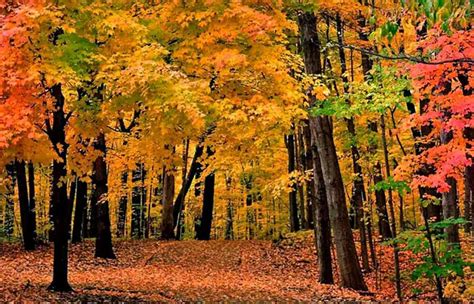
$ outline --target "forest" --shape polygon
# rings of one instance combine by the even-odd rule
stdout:
[[[0,0],[0,301],[9,302],[226,302],[403,302],[473,303],[474,296],[474,35],[470,0]]]

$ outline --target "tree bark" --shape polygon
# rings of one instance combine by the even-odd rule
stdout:
[[[295,148],[295,153],[298,170],[301,174],[305,174],[305,154],[303,141],[303,137],[302,133],[299,128],[294,128],[296,141]],[[297,186],[299,201],[299,211],[301,226],[302,229],[308,229],[308,224],[306,216],[304,190],[304,184],[298,184]]]
[[[125,236],[126,219],[128,202],[128,193],[126,193],[127,189],[128,171],[124,171],[121,176],[121,193],[120,197],[118,210],[117,227],[117,237],[121,238]]]
[[[30,251],[35,249],[34,230],[32,224],[32,211],[29,204],[29,197],[27,185],[26,169],[26,165],[25,161],[21,160],[15,160],[16,176],[18,190],[18,194],[20,210],[21,226],[23,240],[24,250]]]
[[[203,201],[203,205],[200,225],[196,235],[198,240],[209,240],[212,224],[214,201],[215,176],[213,171],[205,177],[204,186]],[[214,153],[209,146],[207,149],[207,155],[211,157]]]
[[[203,153],[204,146],[203,144],[206,137],[213,133],[216,127],[212,125],[213,126],[208,127],[206,131],[200,138],[195,150],[195,151],[190,167],[187,177],[180,190],[174,204],[173,208],[173,212],[174,226],[176,227],[178,224],[181,212],[184,205],[185,198],[191,186],[193,181],[201,166],[198,160],[202,157]]]
[[[351,155],[353,171],[354,175],[352,195],[350,204],[355,211],[357,227],[358,227],[361,244],[361,248],[362,264],[365,271],[370,271],[366,234],[364,208],[365,191],[362,170],[362,168],[358,162],[360,159],[360,154],[356,143],[357,139],[354,118],[350,117],[345,119],[350,136],[351,148]],[[339,15],[337,15],[336,20],[337,34],[339,46],[339,54],[341,66],[341,77],[343,82],[345,94],[349,94],[349,80],[346,75],[347,71],[345,53],[343,47],[344,39],[343,26]],[[346,100],[346,104],[350,104],[350,100]]]
[[[382,189],[378,190],[375,190],[375,200],[376,209],[378,217],[378,227],[380,236],[384,239],[388,239],[392,238],[392,234],[388,215],[385,191]],[[382,168],[380,162],[376,161],[373,174],[374,186],[383,181],[382,172]],[[368,129],[377,134],[378,134],[378,128],[376,122],[369,122]],[[373,154],[377,149],[377,143],[372,143],[369,148]]]
[[[464,217],[467,222],[465,228],[466,233],[474,233],[474,165],[470,165],[465,169],[464,184],[465,191],[464,202]]]
[[[458,217],[457,194],[457,183],[455,179],[451,177],[447,177],[446,181],[450,188],[448,192],[442,193],[442,209],[443,219],[456,218]],[[459,233],[458,229],[458,225],[451,225],[445,229],[446,234],[448,243],[452,244],[456,244],[460,245]],[[452,134],[451,134],[442,130],[441,135],[441,144],[447,144],[452,138]]]
[[[84,219],[87,208],[87,183],[83,181],[79,180],[76,185],[77,189],[76,200],[76,204],[74,216],[74,221],[72,233],[72,243],[78,243],[82,241],[83,237],[83,233]]]
[[[299,230],[298,210],[297,201],[297,192],[296,187],[293,183],[292,189],[289,193],[289,205],[290,227],[290,231],[294,232]],[[292,134],[287,135],[285,140],[287,148],[288,154],[288,173],[293,174],[295,170],[295,150],[294,135]]]
[[[138,163],[136,168],[132,174],[132,181],[133,185],[132,196],[132,217],[131,226],[132,236],[141,239],[144,235],[146,207],[145,203],[146,199],[146,190],[144,184],[145,177],[146,173],[143,163]]]
[[[354,242],[345,201],[344,188],[333,137],[332,132],[332,125],[329,117],[325,116],[310,117],[310,125],[312,138],[312,142],[316,145],[320,158],[321,170],[323,175],[329,207],[329,214],[334,234],[334,240],[336,247],[337,260],[339,267],[341,284],[343,287],[352,288],[358,290],[367,290],[360,267]],[[309,74],[321,74],[320,44],[317,34],[317,27],[316,18],[313,13],[307,13],[298,14],[298,23],[300,31],[306,71]],[[314,95],[310,94],[313,106],[316,101]]]
[[[314,207],[313,209],[314,201],[314,173],[306,182],[306,204],[307,212],[306,210],[307,217],[308,229],[314,229]],[[313,157],[312,152],[313,150],[311,144],[311,135],[309,125],[309,120],[305,120],[303,128],[303,137],[305,153],[305,171],[313,172]]]
[[[30,161],[28,164],[28,184],[29,198],[30,228],[28,228],[32,231],[33,237],[33,239],[36,245],[37,240],[36,223],[36,208],[35,187],[34,164]]]
[[[15,215],[14,208],[14,190],[16,182],[16,178],[14,162],[6,165],[6,171],[9,179],[6,184],[5,199],[6,199],[5,214],[4,228],[5,234],[9,238],[13,236],[14,228]]]
[[[331,228],[329,216],[329,210],[324,181],[324,179],[321,167],[321,162],[316,145],[311,145],[312,152],[313,172],[314,177],[312,186],[314,194],[312,200],[314,204],[313,207],[315,215],[314,216],[315,221],[314,230],[316,245],[318,256],[319,282],[325,284],[333,284],[334,282],[332,267],[331,240]],[[315,131],[315,126],[311,126],[311,130]],[[315,123],[311,118],[310,122]],[[315,139],[316,134],[312,135]]]
[[[395,275],[397,295],[400,302],[404,301],[402,298],[401,283],[400,271],[399,256],[399,251],[397,243],[393,243],[394,253],[394,257]],[[382,139],[382,143],[384,154],[386,177],[387,179],[391,177],[390,168],[388,147],[386,137],[385,125],[385,121],[384,114],[382,114],[381,119]],[[388,204],[390,209],[391,221],[391,231],[394,239],[397,235],[396,228],[396,221],[393,201],[392,190],[388,188]]]
[[[163,192],[163,196],[162,203],[163,207],[162,212],[161,237],[161,238],[166,240],[170,240],[175,238],[174,230],[173,215],[173,203],[175,188],[175,178],[172,170],[168,170],[164,167]]]
[[[93,165],[93,170],[92,181],[94,188],[95,201],[97,202],[97,233],[96,240],[95,257],[115,259],[116,257],[113,250],[112,244],[111,229],[108,198],[108,174],[105,160],[106,154],[106,147],[105,134],[101,132],[96,139],[94,146],[97,150],[101,152],[101,155],[96,158]]]
[[[48,118],[46,121],[48,136],[52,144],[53,148],[60,158],[53,161],[52,174],[52,184],[51,203],[54,232],[54,250],[53,273],[53,279],[48,289],[54,291],[71,291],[72,289],[68,282],[68,236],[69,224],[68,219],[69,203],[66,183],[64,182],[67,176],[67,170],[66,166],[68,145],[66,142],[65,128],[67,123],[67,117],[64,111],[64,103],[65,101],[60,84],[56,84],[50,90],[51,94],[54,99],[53,122],[52,127]]]

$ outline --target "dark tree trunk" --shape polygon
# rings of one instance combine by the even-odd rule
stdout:
[[[68,220],[69,224],[68,233],[68,239],[72,238],[71,228],[72,215],[75,199],[77,187],[77,177],[75,173],[73,171],[72,175],[72,179],[69,191],[69,197],[68,195],[70,209],[68,211]]]
[[[312,138],[312,142],[316,144],[320,159],[321,169],[323,175],[329,207],[329,213],[330,219],[333,229],[336,248],[337,260],[339,267],[341,284],[345,287],[360,290],[367,290],[360,267],[350,225],[345,199],[344,188],[333,137],[332,132],[332,125],[329,117],[325,116],[310,117],[310,125]],[[298,22],[301,35],[302,45],[306,70],[307,74],[321,74],[320,44],[317,35],[317,29],[316,18],[313,13],[301,13],[298,17]],[[311,94],[312,105],[315,101],[315,97]]]
[[[400,271],[399,256],[399,250],[396,241],[393,245],[394,251],[394,260],[395,276],[397,295],[400,302],[403,302],[402,296],[401,283]],[[385,121],[384,114],[382,114],[381,119],[382,139],[382,143],[384,154],[385,170],[387,179],[391,177],[390,169],[389,154],[387,142],[386,137]],[[393,201],[392,190],[388,188],[388,204],[390,209],[391,221],[391,231],[394,239],[397,235],[396,226],[396,221]]]
[[[164,168],[163,191],[163,196],[162,203],[163,207],[162,212],[161,237],[163,239],[169,240],[175,238],[174,230],[173,215],[173,203],[175,188],[175,179],[174,175],[173,170],[169,171]]]
[[[292,189],[289,193],[289,205],[290,227],[290,231],[294,232],[299,230],[298,210],[297,201],[297,195],[296,184],[292,184]],[[294,134],[289,134],[291,135],[287,135],[285,140],[287,148],[288,154],[288,173],[293,174],[295,170],[295,147]]]
[[[126,218],[127,212],[128,198],[127,189],[128,171],[124,171],[121,176],[121,191],[118,209],[117,228],[117,237],[121,238],[125,236]]]
[[[196,236],[198,240],[209,240],[212,224],[214,201],[215,176],[213,171],[205,177],[204,186],[203,201],[203,205],[201,218],[201,222]],[[208,156],[212,156],[214,153],[209,146],[207,148],[207,152]]]
[[[30,228],[28,228],[32,231],[33,237],[34,242],[36,243],[37,239],[36,224],[36,208],[35,187],[34,166],[31,160],[28,164],[28,179],[29,201],[29,207],[30,219],[29,224],[30,222]]]
[[[308,229],[314,229],[314,212],[313,208],[314,200],[314,174],[306,182],[306,206],[307,210],[306,211],[307,217]],[[303,137],[305,153],[305,171],[313,171],[313,159],[311,141],[311,135],[309,125],[309,120],[306,120],[303,127]]]
[[[144,235],[146,207],[145,203],[146,199],[146,190],[144,185],[145,175],[146,174],[143,163],[138,163],[136,169],[132,174],[132,181],[133,185],[132,196],[132,217],[131,226],[132,236],[141,239]]]
[[[98,223],[97,212],[98,204],[96,192],[94,185],[92,185],[90,201],[89,215],[87,224],[88,224],[87,234],[86,238],[92,238],[97,236],[97,229]]]
[[[54,100],[53,120],[52,127],[48,118],[46,122],[48,135],[53,147],[53,148],[60,158],[53,161],[52,174],[52,191],[51,195],[53,226],[54,224],[54,251],[53,274],[53,279],[48,289],[55,291],[68,291],[72,290],[68,282],[68,236],[69,224],[68,219],[69,203],[67,191],[67,186],[64,181],[67,176],[67,170],[66,165],[68,144],[66,142],[65,128],[67,123],[67,117],[64,111],[64,97],[62,93],[61,84],[56,84],[50,90]]]
[[[14,190],[16,182],[16,178],[14,164],[12,163],[7,165],[6,166],[6,171],[9,179],[6,184],[5,199],[6,199],[5,214],[4,228],[5,234],[9,238],[13,236],[14,228],[15,215],[14,208]]]
[[[296,140],[295,148],[296,162],[298,167],[298,171],[303,175],[305,171],[305,155],[302,132],[300,132],[299,128],[295,128],[295,136],[297,133]],[[299,216],[301,223],[301,229],[308,229],[308,224],[307,219],[305,213],[306,213],[305,206],[304,188],[303,184],[298,184],[297,186],[299,202]]]
[[[392,236],[386,203],[386,196],[384,190],[380,189],[381,190],[375,190],[375,200],[376,209],[378,217],[378,227],[380,236],[384,239],[390,239]],[[382,169],[381,165],[379,161],[377,161],[374,166],[373,179],[375,185],[383,181],[382,173]],[[377,122],[370,122],[368,126],[369,130],[373,132],[378,133]],[[377,150],[377,145],[378,144],[374,143],[370,145],[369,149],[373,152]]]
[[[308,216],[307,221],[309,229],[314,229],[314,206],[313,208],[314,202],[314,173],[306,182],[306,215]],[[313,155],[312,151],[313,151],[311,144],[311,131],[309,128],[309,120],[305,120],[303,128],[303,137],[305,153],[305,171],[313,172]]]
[[[108,174],[105,160],[106,154],[106,143],[104,134],[100,132],[94,144],[94,148],[101,152],[101,155],[97,157],[93,164],[93,168],[92,183],[94,187],[94,198],[97,203],[97,233],[96,240],[95,257],[112,259],[116,258],[112,245],[111,228],[109,211],[108,194]]]
[[[451,177],[447,177],[446,181],[450,188],[448,192],[442,193],[442,209],[443,219],[456,218],[460,215],[458,214],[457,197],[457,183],[455,179]],[[451,225],[445,229],[446,234],[448,243],[455,244],[460,244],[458,225]],[[447,144],[452,138],[452,133],[441,131],[441,144]]]
[[[182,159],[183,163],[182,170],[182,184],[184,185],[187,183],[188,165],[189,146],[190,142],[189,138],[186,138],[183,142],[183,148]],[[184,208],[185,209],[184,201],[182,201],[181,204],[181,211],[178,216],[177,222],[176,239],[178,240],[182,239],[182,235],[184,234],[185,224],[184,226],[185,220]],[[173,207],[173,227],[174,225],[174,205]]]
[[[464,217],[467,222],[465,228],[466,233],[470,233],[474,232],[474,165],[470,165],[465,169],[464,184],[465,191],[464,202]]]
[[[447,182],[451,189],[448,192],[442,193],[442,199],[443,219],[456,218],[458,217],[457,198],[457,183],[455,179],[451,177],[447,177]],[[455,244],[460,244],[458,225],[451,225],[445,229],[446,234],[448,243]]]
[[[76,204],[74,216],[74,221],[72,233],[72,243],[78,243],[82,241],[83,237],[83,233],[84,219],[86,211],[87,205],[87,183],[83,181],[78,180],[76,184],[77,189],[76,200]]]
[[[173,214],[174,226],[177,227],[180,217],[180,213],[182,212],[186,196],[190,188],[195,177],[200,170],[201,166],[198,160],[203,155],[204,149],[203,143],[207,136],[213,133],[216,127],[211,125],[201,137],[196,147],[195,151],[190,167],[187,177],[180,190],[174,204],[173,209]]]
[[[333,284],[334,282],[332,268],[331,239],[331,229],[329,215],[329,210],[324,181],[324,179],[321,167],[321,162],[316,145],[311,145],[312,150],[313,172],[314,179],[312,187],[314,194],[312,200],[314,204],[315,222],[314,230],[317,250],[318,254],[319,282],[325,284]],[[312,125],[311,130],[315,129]]]
[[[16,160],[15,163],[17,181],[20,212],[23,243],[25,250],[35,250],[35,244],[33,227],[31,222],[32,218],[31,210],[29,204],[29,197],[27,185],[26,169],[26,165],[25,161],[21,160]]]
[[[233,209],[232,200],[228,198],[227,205],[227,213],[226,220],[225,235],[225,239],[228,240],[232,240],[234,239],[233,218]],[[232,179],[231,177],[227,177],[226,180],[226,189],[229,193],[231,189]]]

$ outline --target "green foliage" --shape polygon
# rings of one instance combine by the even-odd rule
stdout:
[[[435,250],[436,262],[433,259],[430,249],[429,241],[426,233],[427,229],[423,226],[416,230],[402,231],[394,241],[395,242],[405,246],[400,246],[402,250],[408,250],[421,256],[421,260],[414,269],[411,274],[412,280],[418,280],[424,278],[432,279],[436,277],[443,278],[449,278],[455,276],[464,276],[463,268],[468,267],[474,270],[474,264],[463,259],[461,248],[456,244],[448,244],[442,229],[455,225],[459,225],[467,222],[461,218],[451,218],[434,223],[430,223],[429,226],[431,232]]]
[[[401,194],[408,193],[412,192],[411,191],[410,187],[408,185],[405,181],[395,181],[391,175],[388,179],[377,183],[374,187],[375,191],[384,190],[392,190],[396,191]]]

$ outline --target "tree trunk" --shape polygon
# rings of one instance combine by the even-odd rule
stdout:
[[[355,126],[354,118],[353,117],[345,119],[350,137],[351,147],[351,154],[354,177],[352,195],[350,205],[355,211],[355,218],[359,232],[361,244],[361,248],[362,264],[365,271],[370,271],[366,234],[364,207],[365,191],[362,170],[362,168],[358,162],[360,158],[359,150],[356,143],[357,141],[357,136]],[[344,93],[349,95],[349,80],[347,74],[346,59],[343,47],[344,42],[343,39],[344,36],[342,23],[339,15],[337,15],[336,20],[337,34],[339,47],[339,54],[341,65],[341,75],[344,87]],[[350,104],[350,100],[346,100],[346,104]]]
[[[290,227],[290,231],[294,232],[299,230],[298,210],[297,203],[297,195],[296,184],[292,184],[292,189],[289,193],[289,205]],[[286,140],[285,140],[287,148],[288,154],[288,173],[293,174],[295,170],[295,151],[294,136],[295,135],[291,134],[286,136]],[[291,181],[296,182],[297,181]]]
[[[300,174],[305,174],[305,155],[302,132],[300,132],[299,128],[294,128],[296,141],[295,148],[296,161]],[[308,224],[307,219],[305,214],[306,210],[305,211],[304,184],[298,184],[297,186],[299,202],[299,212],[301,224],[301,229],[308,229]]]
[[[316,144],[320,159],[321,169],[323,175],[329,207],[329,213],[330,219],[333,229],[341,283],[343,287],[352,288],[358,290],[367,290],[360,267],[354,242],[345,201],[344,188],[333,137],[332,132],[332,126],[329,117],[325,116],[310,117],[310,123],[312,142]],[[309,74],[321,74],[320,44],[317,34],[317,29],[316,18],[313,13],[301,13],[298,17],[298,22],[300,33],[306,71]],[[316,101],[314,95],[310,94],[313,106]]]
[[[144,203],[146,196],[146,190],[144,184],[145,176],[146,172],[145,172],[143,163],[139,163],[136,168],[132,174],[132,181],[133,185],[132,196],[132,217],[131,226],[132,236],[139,239],[143,238],[144,234],[143,235],[145,224],[144,226],[146,210],[145,209],[146,207]]]
[[[464,202],[464,217],[467,222],[465,228],[466,233],[474,233],[474,165],[470,165],[465,169],[464,184],[465,191]]]
[[[111,228],[109,211],[108,194],[108,174],[105,160],[106,154],[106,142],[104,133],[100,133],[96,139],[94,146],[97,150],[101,152],[101,155],[96,158],[93,165],[93,170],[92,181],[94,188],[95,201],[97,202],[97,233],[96,240],[95,257],[104,258],[109,258],[113,259],[116,258],[112,245]]]
[[[55,151],[60,158],[53,161],[52,174],[52,191],[51,195],[53,226],[54,224],[54,251],[53,274],[53,280],[47,289],[55,291],[71,291],[72,289],[68,282],[68,236],[69,224],[68,219],[69,203],[67,191],[67,186],[64,181],[67,177],[67,169],[66,165],[68,144],[66,142],[65,128],[67,123],[66,115],[64,111],[64,98],[60,84],[56,84],[50,90],[54,99],[53,122],[51,127],[49,119],[46,122],[48,135]]]
[[[173,203],[175,188],[175,178],[172,170],[167,170],[164,167],[163,192],[163,196],[162,203],[163,207],[162,212],[161,237],[161,238],[166,240],[170,240],[175,238],[174,230],[173,215]]]
[[[313,203],[314,215],[315,222],[314,229],[315,238],[318,255],[319,282],[323,284],[333,284],[334,282],[332,268],[331,239],[331,228],[329,216],[329,210],[323,174],[321,168],[321,162],[316,145],[311,145],[312,152],[313,172],[314,177],[312,186],[314,195],[312,199]],[[315,130],[315,126],[311,126],[311,130]],[[313,124],[314,122],[313,118],[309,121]],[[317,136],[314,133],[314,138]]]
[[[35,187],[34,166],[31,160],[28,164],[28,184],[29,196],[29,200],[30,228],[28,228],[32,231],[33,237],[34,242],[36,243],[37,239],[36,224],[36,208]]]
[[[457,200],[457,183],[455,179],[451,177],[447,177],[447,182],[451,189],[448,192],[442,193],[442,203],[443,219],[456,218],[458,217]],[[460,244],[458,225],[451,225],[445,229],[446,234],[448,243],[453,244]]]
[[[26,169],[26,165],[25,161],[21,160],[16,160],[15,163],[17,181],[18,191],[19,204],[20,208],[21,226],[23,241],[24,248],[29,251],[35,249],[34,230],[31,222],[32,218],[31,210],[29,204],[29,197],[27,185]]]
[[[180,214],[184,205],[185,198],[200,167],[200,163],[198,162],[199,158],[203,155],[204,148],[203,144],[206,137],[210,135],[215,130],[215,126],[211,126],[207,128],[205,133],[201,136],[199,141],[196,147],[195,151],[188,174],[186,179],[182,186],[173,206],[173,218],[175,228],[178,224],[180,216]]]
[[[6,184],[5,199],[6,199],[4,228],[5,234],[8,238],[13,237],[15,217],[14,206],[14,197],[15,193],[14,190],[16,182],[15,165],[12,163],[6,165],[6,171],[9,179]]]
[[[386,200],[385,191],[382,189],[378,190],[375,190],[375,200],[376,209],[378,217],[378,227],[380,236],[384,239],[391,239],[392,235],[386,204]],[[374,166],[373,179],[375,185],[383,181],[382,173],[382,169],[381,165],[379,161],[377,161]],[[369,122],[368,129],[377,134],[378,134],[378,128],[376,122]],[[377,149],[377,144],[375,143],[370,145],[369,149],[373,154]]]
[[[128,176],[128,171],[124,171],[121,176],[121,191],[118,209],[117,226],[117,237],[120,238],[125,236],[126,219],[128,202],[127,184]]]
[[[306,204],[307,212],[306,210],[307,217],[308,229],[314,229],[314,212],[313,207],[314,203],[314,193],[313,195],[314,187],[314,173],[306,182]],[[311,135],[309,125],[309,120],[305,120],[303,128],[303,137],[305,153],[305,171],[313,172],[313,159],[311,141]]]
[[[198,240],[210,240],[210,235],[212,224],[214,201],[215,174],[212,172],[205,177],[204,185],[203,202],[203,206],[202,210],[201,221],[197,235]],[[212,156],[214,153],[209,146],[207,148],[207,152],[208,156]]]
[[[403,302],[402,296],[401,285],[400,269],[399,258],[399,250],[396,241],[393,245],[394,251],[394,257],[395,275],[397,295],[400,302]],[[385,121],[384,114],[382,114],[381,119],[382,138],[382,142],[384,154],[386,177],[388,179],[391,177],[390,168],[388,147],[386,138],[385,125]],[[388,204],[390,209],[391,221],[391,231],[394,239],[397,235],[396,228],[396,221],[393,202],[392,190],[389,187],[388,192]]]
[[[451,177],[447,177],[446,181],[450,188],[448,192],[442,193],[442,207],[443,219],[456,218],[458,217],[457,194],[457,183],[455,179]],[[445,229],[446,234],[448,243],[455,244],[460,244],[459,234],[458,229],[458,225],[451,225]],[[444,131],[441,131],[441,144],[447,144],[452,138],[452,134]]]
[[[87,205],[87,183],[78,179],[76,186],[77,188],[76,200],[76,204],[74,216],[74,221],[72,233],[72,243],[78,243],[82,241],[83,235],[83,223],[86,211]]]

